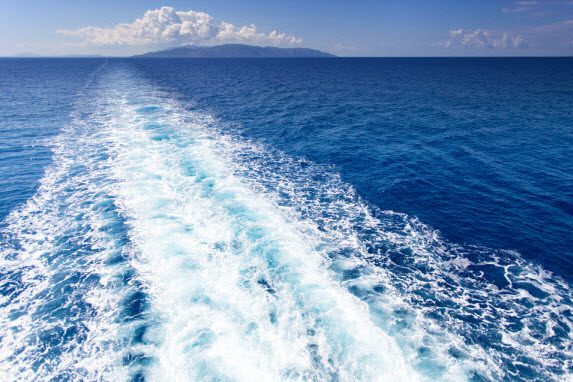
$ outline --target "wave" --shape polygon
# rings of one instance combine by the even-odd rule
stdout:
[[[192,106],[182,107],[170,94],[146,82],[125,64],[112,64],[96,73],[77,103],[74,120],[54,142],[54,160],[35,196],[9,216],[2,238],[2,254],[0,371],[14,379],[87,378],[97,380],[394,380],[562,380],[573,376],[571,288],[568,284],[512,252],[448,243],[434,230],[410,216],[369,206],[333,169],[288,156],[263,145],[226,133],[226,123]]]

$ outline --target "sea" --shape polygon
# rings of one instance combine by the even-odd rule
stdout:
[[[380,58],[246,59],[0,58],[0,381],[573,381],[573,58]]]

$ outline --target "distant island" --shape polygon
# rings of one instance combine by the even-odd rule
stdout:
[[[214,46],[191,46],[193,45],[184,46],[132,56],[138,58],[307,58],[330,57],[336,57],[335,55],[317,50],[306,48],[292,48],[264,47],[240,44],[225,44]]]

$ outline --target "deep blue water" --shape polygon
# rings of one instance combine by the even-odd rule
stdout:
[[[238,133],[246,137],[263,141],[292,155],[335,167],[346,181],[355,186],[361,195],[376,206],[417,216],[455,242],[477,244],[495,248],[515,249],[529,257],[573,273],[573,59],[506,59],[381,59],[200,61],[172,60],[161,61],[149,60],[138,63],[150,79],[173,91],[183,101],[207,108],[217,116],[237,124]]]
[[[235,59],[231,60],[125,59],[0,59],[0,372],[11,379],[168,380],[483,380],[526,381],[568,380],[573,374],[573,58],[452,59]]]

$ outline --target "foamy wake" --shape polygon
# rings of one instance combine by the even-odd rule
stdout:
[[[513,254],[478,248],[464,248],[446,243],[432,229],[403,214],[375,210],[362,201],[332,170],[288,157],[264,147],[223,133],[225,125],[203,112],[183,109],[173,98],[144,81],[127,67],[119,64],[103,70],[78,103],[74,124],[64,130],[54,145],[54,163],[43,180],[37,195],[10,216],[2,248],[3,296],[0,307],[0,371],[9,379],[27,380],[59,378],[101,380],[147,379],[156,380],[219,380],[406,381],[527,379],[527,371],[546,379],[569,379],[572,371],[571,290],[567,284]]]

